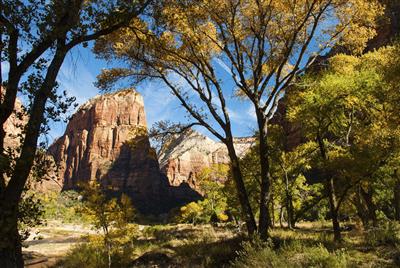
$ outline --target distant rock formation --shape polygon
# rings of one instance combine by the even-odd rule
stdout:
[[[4,124],[3,128],[6,134],[4,142],[6,150],[8,148],[13,150],[20,146],[21,142],[22,134],[22,130],[28,119],[24,112],[22,103],[17,97],[15,104],[13,113],[11,115]]]
[[[130,143],[140,142],[141,136],[140,130],[146,128],[142,96],[133,91],[123,91],[115,94],[110,94],[99,96],[82,105],[69,121],[64,135],[49,147],[49,153],[54,157],[64,181],[64,188],[74,188],[78,182],[85,182],[97,180],[115,187],[131,186],[136,179],[137,175],[131,167],[127,170],[121,166],[130,164],[131,156]],[[156,161],[151,156],[150,147],[144,142],[136,145],[144,148],[137,148],[136,152],[144,152],[135,156],[135,164],[143,161],[154,162],[153,166],[157,169]]]
[[[162,171],[166,174],[171,185],[179,185],[182,183],[186,183],[194,189],[198,190],[198,186],[197,175],[205,168],[217,164],[229,164],[229,159],[227,150],[224,144],[215,141],[193,130],[186,131],[188,132],[183,133],[161,150],[160,158],[160,166]],[[235,138],[235,147],[239,157],[243,156],[248,149],[254,144],[255,139],[251,137],[246,138]]]
[[[198,194],[185,185],[178,187],[170,187],[167,178],[161,173],[155,152],[150,146],[146,124],[143,100],[141,96],[133,90],[127,90],[99,96],[82,105],[69,121],[64,135],[55,141],[50,147],[48,151],[55,159],[64,190],[78,188],[80,182],[88,182],[95,181],[99,182],[112,193],[116,194],[125,193],[132,197],[134,204],[144,213],[161,213],[179,204],[199,198]]]
[[[23,132],[23,128],[27,123],[29,118],[21,101],[19,98],[16,98],[14,109],[11,115],[4,124],[3,126],[6,134],[4,142],[5,148],[6,151],[12,153],[15,157],[19,157],[19,152],[17,149],[21,146],[24,137]],[[28,182],[31,188],[42,192],[50,190],[55,191],[59,191],[61,187],[58,181],[56,181],[56,177],[53,168],[47,166],[47,174],[38,181],[37,178],[33,179],[32,176],[29,177]],[[4,88],[2,88],[1,92],[4,92]],[[50,161],[51,161],[51,158],[46,158]]]

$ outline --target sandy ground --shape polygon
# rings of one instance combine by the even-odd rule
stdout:
[[[91,226],[66,224],[60,222],[55,221],[51,222],[48,222],[46,226],[39,227],[31,231],[30,237],[24,242],[25,248],[23,248],[23,252],[25,260],[25,267],[33,268],[46,267],[50,267],[55,264],[58,259],[66,254],[69,249],[78,243],[83,242],[86,235],[95,233],[96,232],[89,227]]]

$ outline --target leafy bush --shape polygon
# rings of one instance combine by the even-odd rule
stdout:
[[[263,242],[257,238],[252,241],[248,241],[243,243],[243,249],[238,252],[238,256],[232,264],[233,267],[243,268],[264,267],[268,268],[271,267],[287,267],[287,263],[279,256],[277,254],[272,248],[270,243]]]
[[[348,258],[346,252],[341,250],[330,252],[323,245],[311,246],[306,246],[299,241],[284,245],[281,249],[274,250],[271,242],[267,243],[263,242],[258,239],[254,239],[253,241],[243,242],[243,249],[238,252],[238,256],[232,264],[233,267],[275,267],[279,268],[294,267],[329,267],[333,268],[340,267],[344,267],[348,266]]]
[[[69,223],[77,223],[88,222],[88,218],[80,213],[80,209],[82,205],[79,193],[72,191],[65,191],[60,193],[56,192],[49,192],[42,194],[38,197],[40,199],[44,209],[44,217],[47,219],[54,219]]]
[[[365,234],[365,243],[373,247],[381,245],[385,245],[400,246],[400,223],[393,221],[387,221],[389,222],[382,223],[381,226],[368,230]]]
[[[104,246],[104,237],[100,235],[96,235],[88,237],[88,242],[79,244],[72,248],[62,260],[57,265],[57,267],[70,268],[80,267],[91,268],[96,268],[109,267],[108,256],[108,248]],[[135,256],[133,253],[135,248],[132,242],[136,239],[137,233],[137,225],[132,224],[125,228],[123,233],[118,230],[116,230],[110,233],[112,237],[113,242],[111,250],[111,258],[112,260],[111,267],[130,267],[130,264]]]
[[[63,260],[56,264],[56,267],[72,268],[79,267],[95,268],[108,267],[108,262],[106,250],[102,244],[98,245],[94,243],[82,243],[73,248],[66,256]]]

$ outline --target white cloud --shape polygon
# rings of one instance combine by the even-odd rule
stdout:
[[[143,97],[145,106],[147,124],[150,128],[155,122],[163,120],[173,120],[176,114],[182,114],[182,108],[180,108],[175,98],[169,91],[167,87],[160,83],[155,81],[153,81],[144,84],[137,88]]]
[[[214,59],[217,64],[225,70],[228,74],[232,75],[232,72],[230,68],[220,59],[218,58],[216,58]]]

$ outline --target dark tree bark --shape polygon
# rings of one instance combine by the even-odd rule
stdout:
[[[80,19],[79,14],[83,5],[83,0],[77,0],[69,3],[68,8],[64,8],[63,15],[54,27],[54,31],[43,37],[18,64],[17,59],[19,31],[0,14],[0,22],[6,26],[9,34],[8,48],[10,68],[6,92],[0,103],[0,163],[4,164],[4,159],[8,159],[4,154],[4,139],[6,134],[3,128],[3,124],[10,116],[14,108],[18,87],[24,74],[43,53],[51,47],[55,47],[55,52],[42,83],[37,90],[29,114],[29,119],[24,129],[24,139],[19,157],[16,161],[13,173],[7,185],[4,182],[4,174],[7,164],[0,166],[0,244],[0,268],[23,267],[23,262],[20,237],[18,231],[18,206],[27,180],[35,159],[38,139],[41,133],[41,126],[44,121],[47,100],[51,97],[58,73],[68,51],[80,43],[90,41],[119,29],[129,23],[130,19],[142,12],[149,2],[145,2],[136,12],[131,12],[121,21],[90,34],[77,37],[68,42],[68,32],[78,25]]]
[[[258,146],[260,163],[261,181],[259,204],[259,222],[258,231],[261,239],[266,240],[269,236],[268,228],[271,224],[271,220],[268,207],[268,203],[270,202],[270,195],[271,193],[270,188],[271,182],[269,170],[270,166],[268,154],[267,133],[267,123],[265,117],[264,111],[257,111],[256,113],[259,130],[259,144]]]
[[[395,210],[395,220],[400,221],[400,178],[398,172],[398,170],[395,170],[395,174],[394,175],[395,179],[395,183],[393,191],[394,193],[393,201],[393,205]]]
[[[378,222],[376,213],[377,209],[376,205],[373,201],[373,190],[371,186],[369,186],[367,192],[361,185],[360,188],[360,192],[362,197],[366,204],[366,207],[368,215],[368,221],[371,221],[373,227],[377,227],[378,226]]]
[[[231,170],[233,179],[234,179],[240,204],[243,211],[242,214],[246,222],[247,231],[249,235],[253,235],[257,229],[257,227],[254,216],[248,197],[240,167],[240,163],[235,151],[232,138],[227,138],[226,146],[227,146],[230,159],[231,163]]]
[[[287,213],[287,224],[289,229],[293,229],[294,227],[294,214],[293,207],[292,196],[291,192],[289,188],[289,181],[288,174],[285,168],[282,167],[284,173],[285,181],[285,193],[286,197],[285,201],[285,205]]]
[[[17,223],[18,205],[26,182],[35,158],[37,141],[40,134],[40,128],[43,123],[46,103],[55,85],[56,78],[68,50],[62,45],[60,45],[48,69],[44,82],[35,97],[31,111],[29,115],[29,120],[25,129],[26,132],[20,156],[16,163],[14,172],[4,192],[0,206],[2,210],[0,213],[0,237],[5,238],[4,240],[9,242],[1,246],[0,251],[0,255],[7,256],[11,256],[11,258],[0,258],[0,267],[24,267],[20,265],[23,263],[21,251],[20,240],[17,228]],[[9,265],[14,261],[14,266]]]
[[[330,210],[332,221],[334,236],[334,240],[337,241],[341,241],[341,234],[339,218],[338,213],[338,206],[336,196],[335,194],[334,181],[332,177],[328,177],[326,184],[326,187],[328,195]]]
[[[332,222],[334,236],[334,240],[337,242],[341,242],[341,235],[340,224],[338,214],[338,207],[336,195],[335,190],[334,180],[332,174],[327,174],[329,173],[325,171],[324,173],[325,177],[325,186],[328,197],[330,213],[331,218]],[[318,143],[321,156],[325,164],[327,162],[328,158],[324,142],[322,137],[318,133],[317,137],[317,141]]]
[[[363,197],[361,196],[360,189],[361,186],[358,186],[356,190],[356,193],[353,200],[354,200],[354,205],[356,206],[357,214],[361,221],[364,229],[368,229],[369,227],[368,216],[366,212],[367,212],[367,208],[366,208],[364,203],[363,202]]]

